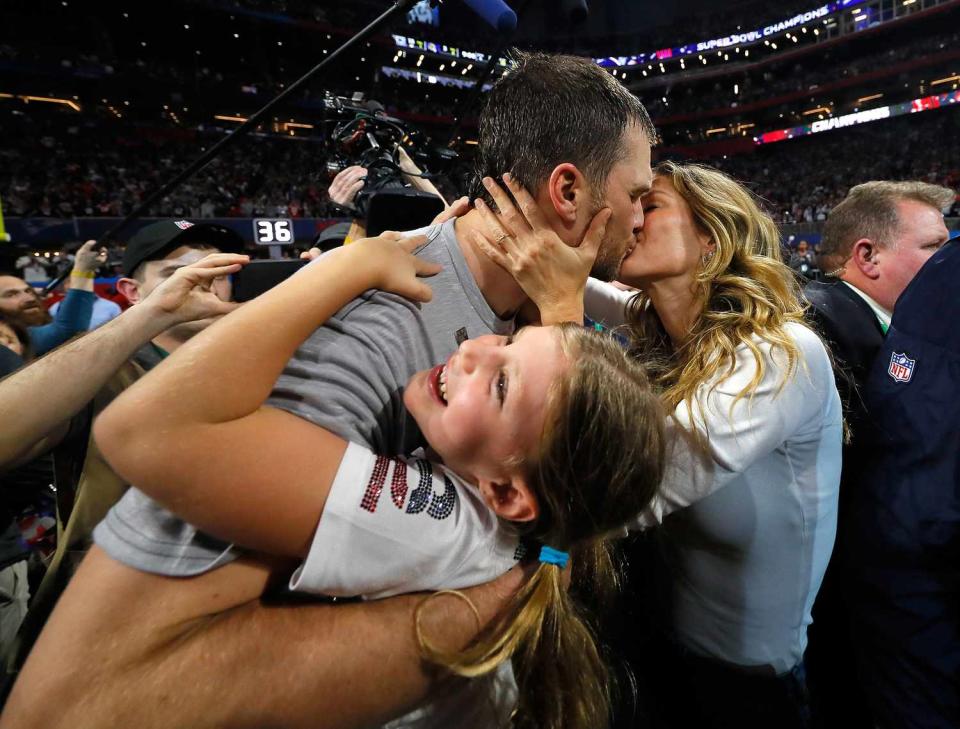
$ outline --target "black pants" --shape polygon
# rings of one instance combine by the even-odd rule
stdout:
[[[802,662],[787,674],[775,675],[738,667],[695,655],[668,640],[659,638],[646,645],[643,656],[635,656],[633,661],[638,687],[639,726],[648,726],[652,729],[685,729],[692,726],[701,729],[808,729],[811,725],[809,702]]]

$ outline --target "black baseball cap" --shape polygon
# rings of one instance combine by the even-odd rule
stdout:
[[[342,223],[336,223],[327,227],[316,236],[313,241],[313,246],[319,248],[323,251],[326,251],[339,246],[343,244],[350,232],[352,224],[347,221]]]
[[[142,228],[127,242],[122,261],[123,272],[125,276],[132,276],[134,271],[143,263],[159,258],[165,251],[190,243],[202,243],[226,253],[243,253],[244,241],[238,233],[221,225],[206,223],[195,223],[185,220],[174,220],[170,219],[153,223]]]

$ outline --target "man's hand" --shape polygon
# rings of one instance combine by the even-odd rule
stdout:
[[[330,186],[328,193],[331,200],[342,207],[350,208],[354,207],[354,199],[365,184],[367,175],[367,169],[363,167],[354,165],[346,168],[337,174]]]
[[[149,294],[139,306],[150,306],[159,318],[164,319],[164,328],[187,322],[221,316],[237,308],[239,304],[222,300],[211,290],[211,286],[217,278],[238,272],[249,260],[248,255],[217,253],[211,254],[192,264],[179,269]]]
[[[99,267],[106,261],[107,255],[106,249],[102,247],[98,248],[96,240],[89,240],[77,250],[70,278],[70,288],[94,293],[94,278]]]
[[[77,250],[73,267],[72,272],[81,274],[91,274],[96,272],[102,264],[106,262],[107,258],[107,249],[104,247],[97,248],[97,242],[94,240],[88,240]]]

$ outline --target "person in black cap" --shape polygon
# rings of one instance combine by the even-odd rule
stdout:
[[[237,233],[225,227],[208,223],[195,224],[185,220],[163,220],[144,227],[129,240],[122,259],[123,276],[117,282],[117,289],[133,304],[137,304],[180,268],[194,263],[211,253],[240,254],[243,250],[243,241]],[[161,358],[210,324],[210,319],[183,321],[159,334],[151,342],[153,352]],[[230,301],[232,297],[231,281],[226,277],[218,277],[207,283],[207,287],[222,301]]]
[[[90,531],[128,487],[103,460],[90,434],[93,418],[118,394],[161,361],[167,354],[233,308],[229,276],[249,260],[241,254],[243,241],[238,234],[221,226],[166,220],[145,226],[129,240],[123,259],[123,273],[116,286],[134,306],[98,329],[54,351],[40,361],[24,367],[0,383],[0,416],[5,424],[0,435],[0,472],[30,461],[53,450],[56,476],[59,538],[56,552],[13,644],[1,647],[6,671],[0,692],[2,698],[89,544]]]

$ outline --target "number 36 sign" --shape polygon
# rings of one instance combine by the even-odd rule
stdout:
[[[293,222],[289,219],[254,219],[254,243],[261,245],[287,245],[293,243],[294,239],[293,230]]]

